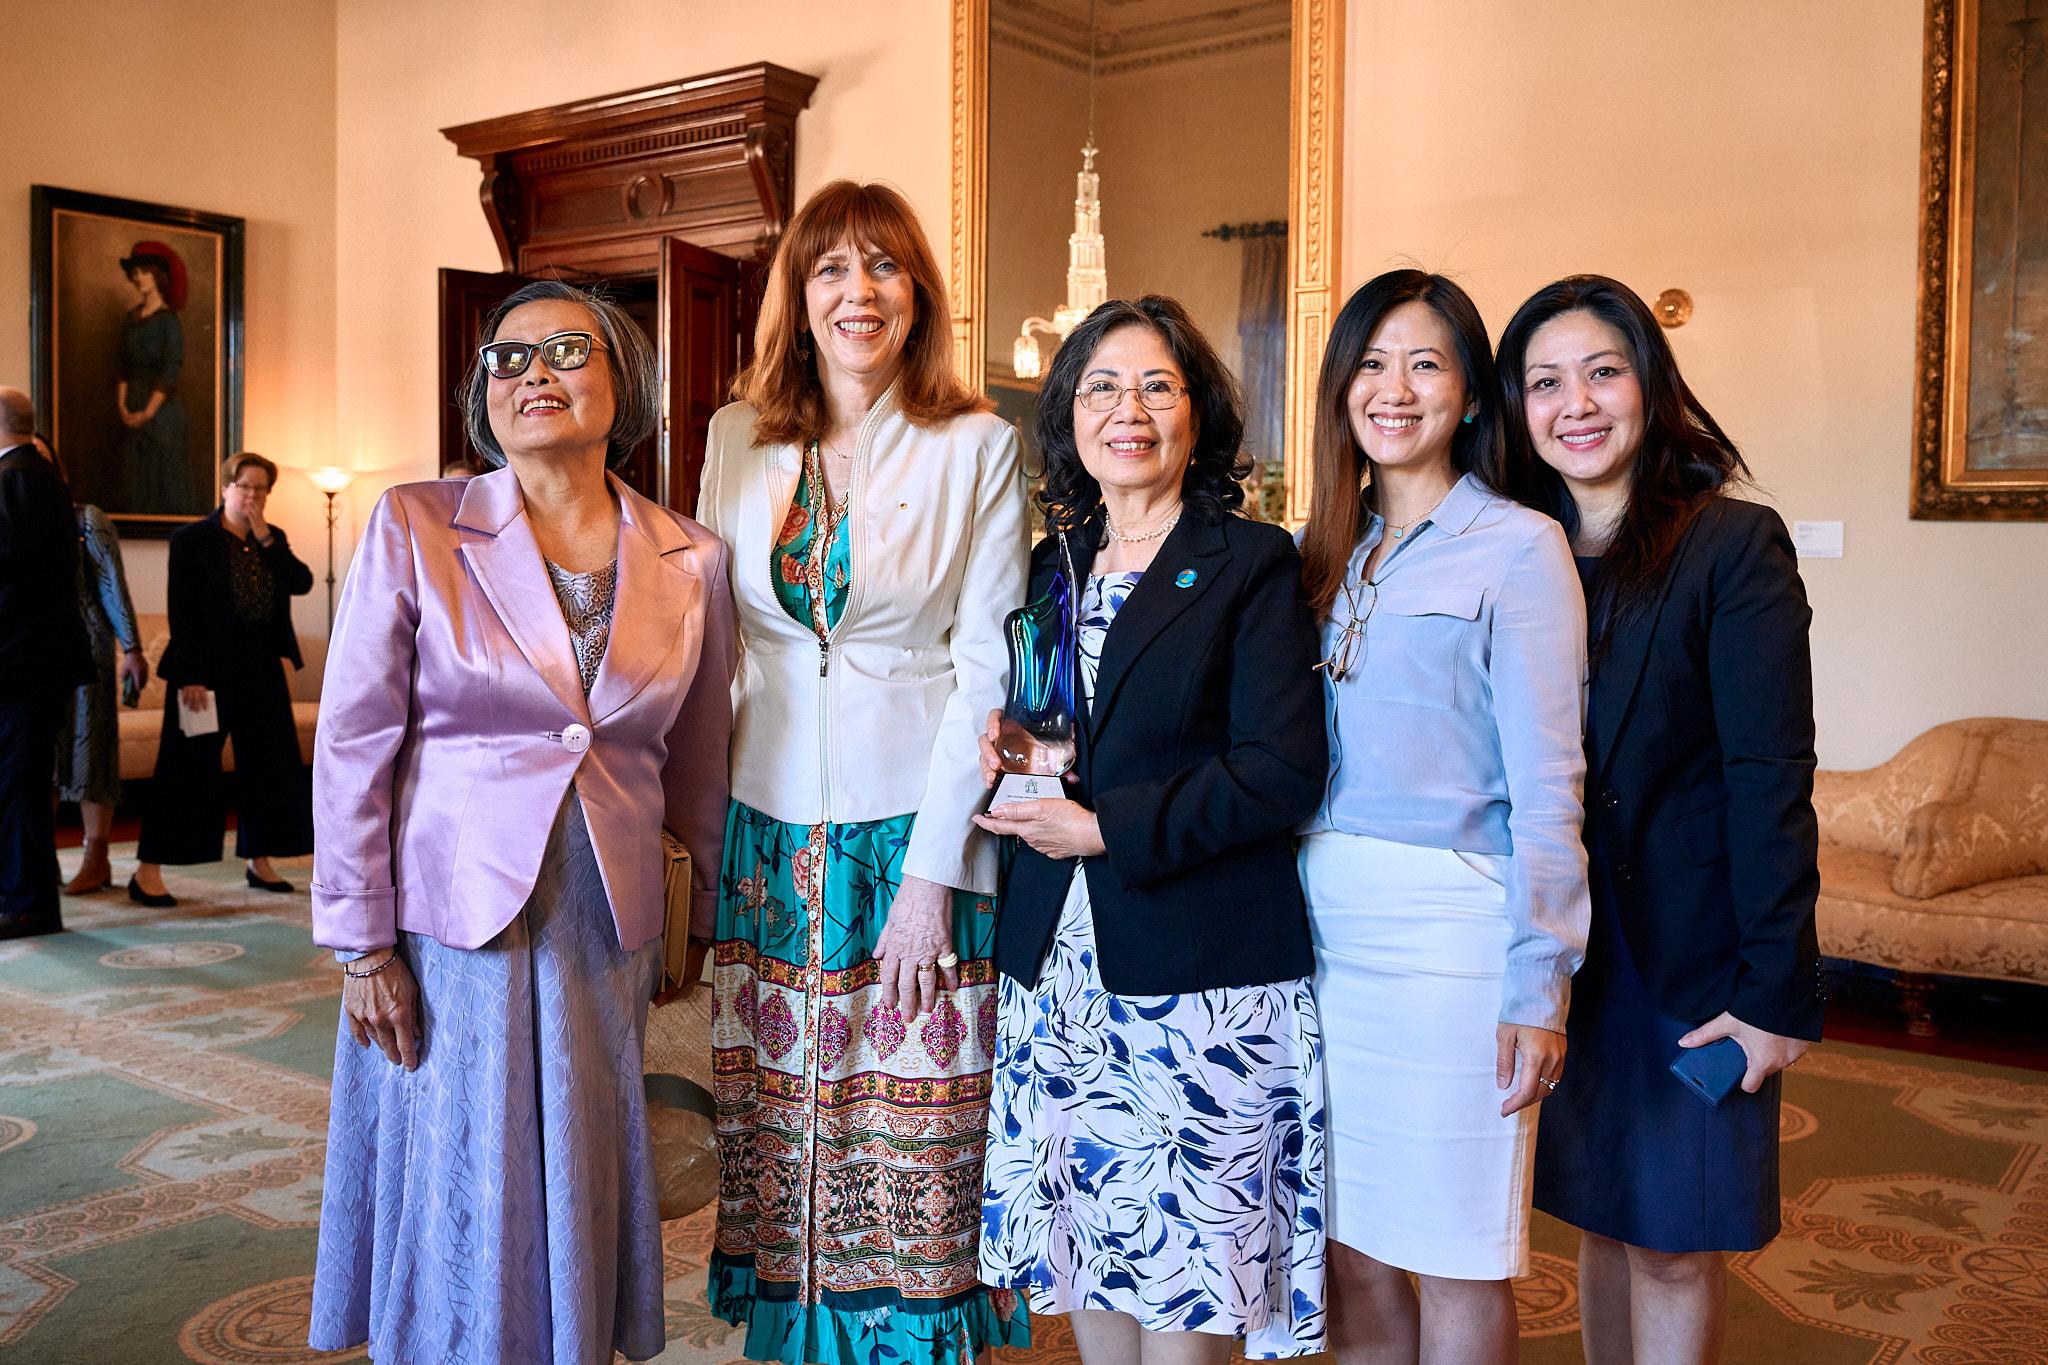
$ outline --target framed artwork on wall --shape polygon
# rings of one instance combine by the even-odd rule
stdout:
[[[1915,518],[1962,520],[2048,520],[2048,5],[2038,0],[1927,0],[1912,502]]]
[[[31,283],[32,381],[40,422],[66,468],[75,498],[107,511],[124,535],[162,536],[211,511],[218,501],[220,462],[240,448],[243,387],[243,218],[37,185],[31,187]]]

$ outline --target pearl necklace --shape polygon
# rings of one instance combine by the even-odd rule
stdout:
[[[1127,534],[1118,530],[1105,514],[1105,529],[1110,539],[1123,544],[1137,544],[1154,540],[1170,532],[1181,518],[1182,508],[1177,506],[1172,515],[1153,530],[1140,534]]]

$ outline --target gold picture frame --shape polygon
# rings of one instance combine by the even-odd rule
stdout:
[[[1308,511],[1315,388],[1327,331],[1339,305],[1345,0],[1292,0],[1291,20],[1287,363],[1283,440],[1286,515],[1292,525],[1305,520]],[[951,242],[949,287],[956,360],[960,374],[979,389],[985,385],[986,244],[989,0],[951,0]]]
[[[2016,199],[2011,209],[2012,265],[1978,261],[1979,208],[1992,177],[2014,180],[2029,132],[2019,114],[2005,127],[1980,128],[1980,97],[1990,68],[1979,66],[1979,49],[1991,40],[1999,69],[2024,70],[2029,52],[2039,58],[2043,40],[2020,28],[2010,35],[1987,32],[1985,0],[1928,0],[1926,9],[1920,226],[1911,515],[1918,520],[2048,520],[2048,459],[2025,454],[1973,460],[1973,443],[1980,441],[1995,408],[2007,414],[1997,437],[2012,431],[2012,412],[2021,412],[2016,364],[2008,363],[2004,401],[1990,404],[1971,384],[1972,361],[2003,347],[2018,349],[2011,327],[2003,337],[1985,334],[1996,320],[1976,316],[1986,297],[2016,298],[2020,237],[2027,219]],[[2048,395],[2027,395],[2037,407]],[[2038,421],[2026,413],[2022,426]]]

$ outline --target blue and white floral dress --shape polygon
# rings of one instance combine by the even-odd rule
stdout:
[[[1248,1358],[1275,1359],[1315,1353],[1324,1347],[1323,1048],[1310,979],[1167,996],[1118,996],[1105,991],[1098,971],[1088,885],[1078,866],[1036,988],[1001,977],[980,1256],[981,1276],[992,1285],[1027,1290],[1033,1315],[1091,1309],[1129,1313],[1146,1329],[1243,1336]],[[1141,574],[1090,575],[1082,595],[1078,644],[1083,697],[1092,699],[1106,631]]]

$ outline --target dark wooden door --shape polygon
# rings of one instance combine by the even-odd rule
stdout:
[[[512,292],[532,280],[514,273],[482,272],[441,268],[439,272],[439,410],[440,454],[436,472],[453,462],[463,462],[476,472],[488,468],[467,438],[461,404],[462,387],[481,341],[481,325],[485,316]]]
[[[753,316],[743,303],[743,263],[673,237],[664,239],[658,275],[575,281],[583,287],[597,287],[635,321],[655,346],[660,369],[662,420],[656,434],[614,465],[619,477],[641,494],[688,514],[696,505],[711,416],[725,402],[738,367],[746,354]],[[462,460],[475,470],[486,467],[468,441],[460,405],[461,387],[480,343],[482,319],[508,295],[530,279],[516,274],[466,271],[441,269],[441,463]]]
[[[482,321],[504,298],[533,278],[512,273],[478,272],[443,268],[440,272],[440,385],[444,401],[441,411],[441,465],[460,460],[477,472],[488,467],[467,439],[461,407],[461,388],[482,338]],[[661,345],[660,312],[655,278],[644,275],[612,281],[577,280],[578,285],[598,288],[632,318],[658,351]],[[659,501],[663,464],[661,435],[658,430],[613,466],[621,478],[641,494]]]
[[[695,510],[711,417],[726,400],[744,352],[752,320],[741,305],[741,262],[668,236],[662,240],[657,341],[663,361],[663,409],[660,501],[687,515]]]

